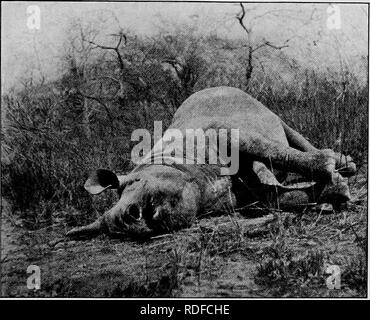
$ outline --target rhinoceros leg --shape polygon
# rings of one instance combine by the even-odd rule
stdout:
[[[309,188],[316,184],[317,183],[313,181],[307,182],[303,182],[286,185],[281,184],[277,179],[272,171],[268,169],[266,165],[263,163],[259,161],[254,161],[253,164],[253,170],[256,175],[261,183],[266,186],[270,186],[282,191],[305,189]]]
[[[326,184],[325,188],[322,195],[322,201],[333,202],[344,202],[350,200],[350,195],[348,186],[341,175],[335,170],[336,160],[335,154],[331,149],[315,150],[303,152],[289,146],[271,141],[260,135],[244,135],[240,135],[240,151],[250,155],[257,161],[261,162],[270,167],[271,166],[275,169],[282,170],[288,172],[295,172],[301,174],[311,180],[320,181]]]
[[[296,172],[308,177],[315,177],[329,181],[335,171],[335,155],[333,151],[329,150],[319,150],[304,152],[283,144],[266,139],[265,136],[254,134],[252,135],[240,135],[239,146],[241,152],[253,157],[255,161],[261,162],[271,168],[290,172]]]
[[[267,196],[268,201],[274,203],[281,209],[288,209],[292,210],[301,209],[309,205],[313,205],[316,200],[315,191],[323,190],[319,186],[318,188],[314,187],[317,183],[314,181],[307,181],[301,182],[293,181],[288,184],[281,184],[277,179],[272,171],[268,169],[266,165],[258,161],[253,161],[253,170],[263,185],[266,186],[269,193]],[[299,174],[298,177],[303,178]]]
[[[299,150],[306,152],[315,152],[319,150],[312,145],[309,141],[296,131],[283,122],[282,123],[283,127],[288,141],[291,146]],[[356,166],[351,157],[350,156],[346,156],[340,153],[335,153],[336,167],[340,173],[344,176],[353,176],[356,172]]]
[[[335,204],[339,204],[347,199],[343,199],[343,195],[347,195],[348,191],[347,184],[343,181],[333,185],[332,184],[324,185],[313,181],[303,182],[296,182],[283,185],[278,181],[272,171],[268,169],[266,165],[258,161],[253,161],[253,170],[261,182],[265,186],[270,187],[270,195],[277,200],[278,207],[282,209],[298,209],[310,205],[315,205],[317,202],[322,203],[327,202]]]

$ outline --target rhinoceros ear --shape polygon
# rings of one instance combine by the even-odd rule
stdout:
[[[111,189],[116,189],[118,188],[120,183],[118,178],[116,174],[109,170],[103,169],[98,169],[90,175],[86,182],[85,181],[84,188],[91,194],[95,194],[93,195],[99,194],[105,190],[110,188]]]

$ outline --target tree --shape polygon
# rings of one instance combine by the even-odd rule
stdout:
[[[276,43],[264,37],[258,38],[254,31],[254,27],[259,23],[261,19],[267,18],[273,16],[280,19],[287,18],[281,13],[288,12],[288,17],[300,17],[301,15],[299,11],[289,12],[289,10],[279,9],[268,10],[260,14],[252,16],[253,15],[248,16],[248,11],[243,3],[239,3],[241,10],[236,16],[239,24],[243,30],[246,37],[245,40],[245,44],[241,46],[246,49],[245,83],[248,90],[248,88],[255,64],[256,53],[263,48],[269,48],[275,50],[281,50],[289,47],[291,40],[298,35],[296,34],[291,34],[287,35],[285,40],[280,43]],[[308,19],[297,18],[301,25],[307,25],[314,17],[315,9],[313,9]],[[252,9],[248,10],[252,12]],[[299,29],[298,25],[296,29]]]
[[[174,40],[174,36],[167,35],[164,42],[163,53],[164,56],[162,62],[170,65],[173,69],[179,81],[180,89],[184,98],[184,99],[194,93],[194,88],[199,79],[205,72],[207,68],[206,66],[206,62],[202,57],[200,51],[201,51],[200,46],[195,39],[188,39]],[[175,38],[179,38],[178,34]],[[187,44],[191,44],[188,47]],[[183,43],[180,41],[183,40]]]

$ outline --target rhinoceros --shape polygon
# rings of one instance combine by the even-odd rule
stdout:
[[[112,236],[140,238],[148,238],[152,236],[171,232],[191,226],[198,217],[210,212],[229,212],[240,207],[248,207],[248,203],[259,203],[262,207],[277,205],[281,208],[313,203],[330,203],[336,205],[349,201],[351,196],[346,178],[356,173],[356,167],[350,156],[346,156],[329,149],[317,149],[307,140],[261,103],[240,89],[229,87],[215,87],[199,91],[187,98],[175,113],[169,129],[175,128],[186,134],[186,129],[239,129],[238,147],[239,151],[239,171],[235,174],[223,175],[219,172],[225,164],[220,163],[212,164],[191,164],[176,162],[171,164],[147,162],[139,164],[127,175],[117,175],[110,170],[100,169],[90,175],[85,184],[85,189],[92,194],[98,194],[107,189],[117,189],[119,201],[97,220],[89,225],[75,228],[68,232],[66,236],[83,238],[96,236],[102,233]],[[149,157],[156,157],[154,147]],[[229,138],[228,144],[236,143]],[[211,147],[217,148],[217,144]]]

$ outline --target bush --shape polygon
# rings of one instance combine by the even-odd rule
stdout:
[[[2,97],[3,105],[6,110],[2,135],[2,194],[12,202],[14,210],[18,211],[36,227],[41,223],[51,223],[54,211],[67,209],[67,221],[72,224],[92,219],[116,200],[112,192],[94,201],[82,187],[91,169],[106,168],[121,173],[130,169],[129,157],[132,144],[130,138],[132,130],[138,128],[153,129],[153,121],[161,119],[167,127],[178,106],[193,92],[211,86],[235,86],[247,90],[243,84],[244,73],[241,54],[227,49],[216,49],[218,44],[214,39],[187,37],[174,37],[166,42],[159,34],[154,44],[136,37],[131,39],[122,53],[127,73],[117,73],[118,62],[115,57],[105,55],[104,49],[95,60],[79,67],[74,58],[68,57],[69,65],[59,80],[45,84],[29,86],[20,92]],[[367,143],[368,87],[360,85],[354,74],[347,72],[343,81],[338,82],[343,76],[330,71],[324,74],[299,68],[293,76],[294,82],[281,84],[272,75],[256,68],[248,88],[249,93],[275,112],[291,126],[300,132],[319,148],[332,148],[352,155],[357,163],[362,164],[367,156]],[[114,79],[120,79],[120,86],[116,83]],[[74,215],[73,210],[82,213]]]

